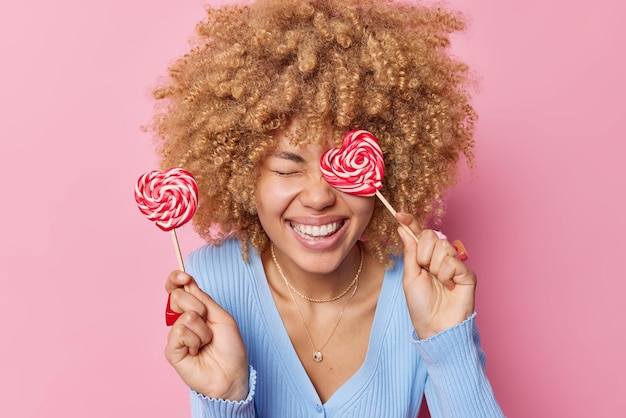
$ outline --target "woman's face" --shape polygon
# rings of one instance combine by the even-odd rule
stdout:
[[[321,174],[319,160],[329,146],[314,144],[303,146],[294,146],[289,144],[289,139],[282,136],[275,148],[270,151],[263,161],[257,182],[256,195],[258,216],[261,224],[270,239],[281,254],[281,260],[288,261],[290,269],[298,269],[315,274],[327,274],[335,271],[353,247],[366,228],[372,216],[375,198],[349,195],[336,190],[325,181]]]

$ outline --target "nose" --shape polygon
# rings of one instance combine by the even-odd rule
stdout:
[[[318,172],[315,176],[311,176],[300,193],[299,199],[302,205],[317,211],[321,211],[335,204],[336,200],[336,190],[325,181],[320,172]]]

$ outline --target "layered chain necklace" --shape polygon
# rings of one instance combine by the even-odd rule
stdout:
[[[359,245],[360,253],[360,263],[354,278],[345,290],[338,295],[327,299],[317,299],[308,297],[296,289],[287,279],[276,257],[273,242],[270,247],[273,261],[281,277],[286,285],[292,300],[297,309],[310,343],[314,351],[312,358],[317,364],[323,360],[322,351],[334,334],[344,314],[346,307],[355,294],[358,288],[358,281],[360,273],[362,269],[364,257],[362,250]],[[343,306],[338,319],[333,328],[330,334],[322,346],[318,349],[315,345],[306,325],[304,317],[299,305],[294,296],[294,292],[300,297],[310,302],[321,303],[325,303],[337,300],[347,294],[353,287],[353,290]]]

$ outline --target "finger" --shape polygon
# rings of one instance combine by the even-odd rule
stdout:
[[[450,289],[454,288],[456,285],[469,286],[476,286],[476,275],[467,265],[460,260],[452,256],[449,256],[445,258],[436,277],[444,286]]]
[[[399,227],[398,229],[398,233],[401,238],[403,242],[404,254],[404,263],[405,277],[416,277],[420,274],[421,270],[420,266],[416,262],[417,243],[403,228]]]
[[[456,253],[456,251],[452,245],[447,240],[439,238],[435,243],[429,267],[429,271],[433,274],[438,275],[441,267],[445,260],[449,257],[453,257]]]
[[[168,335],[165,351],[165,355],[167,359],[171,364],[175,365],[186,358],[189,355],[193,353],[197,354],[202,346],[202,337],[189,328],[186,324],[181,321],[177,321],[177,323],[173,326]]]
[[[169,297],[170,305],[170,309],[175,312],[180,313],[191,311],[195,312],[206,321],[207,315],[207,307],[204,302],[197,297],[197,296],[186,291],[182,288],[176,288],[171,292]]]
[[[435,247],[439,239],[439,238],[435,232],[429,229],[426,229],[420,234],[418,247],[417,248],[417,261],[421,267],[425,268],[429,271],[432,260],[433,255],[435,251]]]
[[[191,280],[187,287],[187,292],[191,295],[199,300],[205,307],[207,312],[205,318],[210,323],[234,323],[232,316],[226,311],[198,286],[194,280]]]
[[[181,288],[189,284],[194,279],[190,275],[180,270],[175,270],[170,273],[166,281],[165,286],[167,293],[170,293],[177,288]]]
[[[186,311],[178,321],[199,338],[199,344],[189,348],[189,354],[196,356],[200,348],[210,343],[213,337],[213,333],[211,329],[207,324],[204,318],[203,318],[194,311]]]
[[[417,220],[412,214],[401,212],[396,212],[396,219],[402,224],[408,226],[416,235],[420,232],[422,228],[420,224]]]
[[[204,305],[203,309],[196,306],[195,302],[190,302],[193,306],[188,308],[196,311],[204,318],[214,322],[220,322],[232,320],[232,317],[207,294],[199,287],[193,277],[183,271],[177,270],[169,274],[166,283],[166,290],[169,292],[180,293],[175,291],[178,289],[192,295]],[[185,311],[178,304],[176,309],[171,305],[172,310],[179,312]],[[182,298],[182,294],[179,294],[180,300],[190,301],[190,299]]]
[[[454,277],[458,274],[457,271],[457,267],[454,263],[455,259],[451,257],[446,257],[442,262],[438,269],[438,271],[435,275],[436,279],[441,283],[447,288],[451,290],[455,287]]]

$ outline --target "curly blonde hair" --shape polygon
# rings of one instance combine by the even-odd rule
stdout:
[[[162,158],[162,168],[182,167],[194,174],[201,192],[199,206],[193,221],[196,231],[206,240],[217,245],[226,238],[211,232],[215,225],[241,240],[245,259],[248,255],[248,242],[260,251],[267,249],[269,241],[256,215],[255,183],[263,157],[276,143],[277,133],[282,131],[297,117],[298,123],[292,141],[297,144],[327,141],[328,127],[332,127],[333,142],[338,146],[344,132],[355,128],[369,130],[377,137],[383,150],[386,166],[382,192],[397,210],[412,213],[423,225],[430,217],[439,218],[443,213],[443,192],[455,182],[457,161],[463,156],[472,164],[473,132],[476,115],[470,103],[468,67],[448,54],[449,34],[466,28],[462,15],[441,8],[379,0],[259,0],[251,4],[207,8],[207,18],[196,26],[197,35],[191,50],[169,68],[169,77],[154,92],[158,106],[153,125]],[[373,217],[366,230],[365,248],[385,263],[403,250],[397,233],[397,222],[377,200]]]

